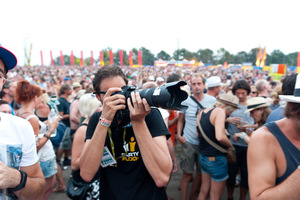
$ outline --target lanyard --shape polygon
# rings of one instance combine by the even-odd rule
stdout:
[[[111,129],[109,126],[108,131],[110,142],[112,153],[113,156],[116,161],[121,158],[127,155],[128,151],[126,148],[125,153],[123,156],[120,156],[116,158],[115,152],[115,148],[114,143],[112,139],[112,134]],[[126,129],[125,127],[123,130],[123,144],[125,143]]]

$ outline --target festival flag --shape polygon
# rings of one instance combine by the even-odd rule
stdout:
[[[81,55],[80,64],[81,67],[84,66],[83,53],[83,51],[81,51]]]
[[[133,51],[129,51],[129,65],[132,66],[133,65],[132,52]]]
[[[263,48],[259,47],[258,53],[257,53],[255,65],[257,66],[261,66],[260,65],[263,54],[262,49]]]
[[[93,51],[91,51],[91,66],[95,65],[94,64]]]
[[[54,66],[54,62],[53,58],[52,51],[50,51],[51,65],[52,66]]]
[[[113,54],[112,50],[109,50],[110,61],[110,65],[114,64],[113,63]]]
[[[279,64],[278,67],[278,69],[277,73],[280,74],[285,74],[286,72],[286,64]]]
[[[119,52],[120,66],[123,66],[123,51],[121,49]]]
[[[71,60],[71,66],[74,66],[75,64],[74,58],[73,51],[71,51],[70,62]]]
[[[62,51],[60,51],[60,56],[61,66],[64,66],[64,59]]]
[[[263,50],[263,53],[260,64],[260,67],[264,67],[267,56],[266,50],[266,46]]]
[[[41,59],[41,66],[44,66],[43,61],[43,55],[42,51],[40,51]]]
[[[225,69],[228,69],[228,65],[226,60],[223,65],[224,70]]]
[[[138,65],[142,65],[142,52],[140,51],[138,51]]]
[[[298,53],[297,66],[300,67],[300,52],[298,52]]]
[[[99,60],[101,68],[103,65],[104,67],[103,56],[103,51],[100,51],[100,56]]]

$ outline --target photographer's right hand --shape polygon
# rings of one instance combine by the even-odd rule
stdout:
[[[116,94],[111,96],[111,94],[115,92],[119,92],[123,89],[120,88],[115,87],[108,89],[106,93],[103,98],[102,114],[101,116],[106,119],[110,121],[113,121],[113,119],[117,111],[120,110],[125,109],[126,107],[125,102],[126,104],[125,97],[125,96],[121,94]]]

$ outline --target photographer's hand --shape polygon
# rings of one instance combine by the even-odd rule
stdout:
[[[137,121],[143,121],[146,115],[150,113],[151,109],[151,108],[147,102],[146,99],[141,99],[139,92],[131,92],[131,94],[132,104],[129,98],[127,100],[128,107],[130,111],[130,117],[132,122]]]
[[[112,121],[114,117],[116,112],[119,110],[125,109],[126,107],[125,102],[126,104],[125,97],[125,96],[120,94],[110,95],[114,92],[120,92],[121,90],[121,88],[113,87],[111,88],[109,88],[104,96],[103,101],[102,114],[101,116],[107,120]]]

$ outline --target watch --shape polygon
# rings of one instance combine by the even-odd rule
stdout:
[[[8,188],[8,189],[10,192],[14,192],[22,189],[25,187],[27,180],[27,173],[21,170],[17,170],[21,173],[21,180],[19,184],[20,185],[15,186],[17,187],[12,188]]]

